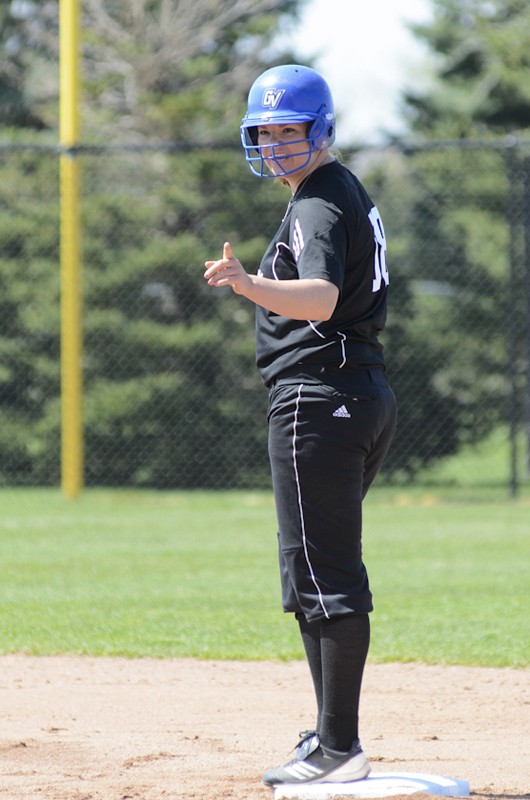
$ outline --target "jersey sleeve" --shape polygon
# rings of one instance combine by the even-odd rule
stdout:
[[[290,245],[296,264],[299,278],[320,278],[331,282],[341,290],[344,280],[344,270],[348,249],[348,233],[343,214],[337,207],[318,198],[308,198],[300,201],[293,210],[290,228]]]

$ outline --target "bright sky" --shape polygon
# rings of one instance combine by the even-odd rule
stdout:
[[[427,22],[431,17],[431,0],[309,0],[298,25],[287,36],[301,61],[305,57],[315,57],[314,65],[328,81],[334,97],[338,117],[337,146],[361,142],[376,143],[381,140],[384,129],[398,134],[404,131],[399,110],[399,93],[404,87],[425,86],[428,72],[428,50],[408,31],[407,22]]]

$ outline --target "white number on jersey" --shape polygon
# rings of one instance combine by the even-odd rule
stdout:
[[[378,209],[374,206],[371,210],[368,216],[374,230],[375,247],[374,270],[374,277],[372,285],[372,291],[376,292],[380,290],[382,281],[387,285],[389,284],[389,276],[386,261],[386,251],[387,247],[383,225]]]

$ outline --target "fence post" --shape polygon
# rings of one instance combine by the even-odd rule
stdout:
[[[506,153],[506,164],[508,181],[507,200],[507,216],[509,231],[508,255],[509,261],[509,293],[507,307],[508,320],[507,325],[510,392],[509,408],[510,450],[510,476],[509,487],[512,498],[516,497],[520,486],[518,464],[518,439],[520,416],[520,377],[524,355],[524,348],[521,348],[522,332],[521,320],[524,314],[523,306],[524,302],[522,279],[524,207],[524,178],[520,169],[518,145],[517,139],[507,142]]]
[[[526,289],[525,320],[525,328],[526,350],[525,354],[526,362],[526,400],[525,404],[526,426],[526,461],[527,477],[530,477],[530,158],[526,157],[523,163],[523,213],[525,266],[524,266]]]
[[[79,164],[75,150],[79,142],[79,0],[60,0],[60,123],[61,245],[60,249],[61,269],[61,477],[63,493],[70,499],[76,498],[82,490],[83,478],[82,381],[81,282],[81,249],[80,200],[79,195],[80,181]]]

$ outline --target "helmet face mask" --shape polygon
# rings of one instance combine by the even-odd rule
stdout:
[[[242,129],[242,140],[247,161],[253,173],[261,177],[283,177],[306,167],[313,153],[317,150],[314,137],[311,132],[315,123],[304,123],[305,134],[303,138],[296,138],[288,141],[288,152],[286,152],[286,143],[273,141],[260,145],[258,132],[259,126]],[[290,121],[282,124],[286,126],[296,124],[295,122]],[[296,166],[289,168],[295,158]]]
[[[241,123],[241,140],[247,161],[252,172],[260,177],[280,177],[291,174],[307,166],[314,152],[327,149],[333,143],[335,136],[335,117],[332,98],[328,85],[318,73],[309,68],[296,65],[287,65],[268,70],[255,81],[249,93],[247,112]],[[309,122],[306,138],[289,143],[302,146],[299,152],[291,153],[289,157],[305,156],[306,160],[289,169],[282,162],[288,157],[276,152],[277,144],[260,145],[258,141],[258,126],[286,125]],[[273,162],[278,168],[278,172],[268,170],[267,164]]]

